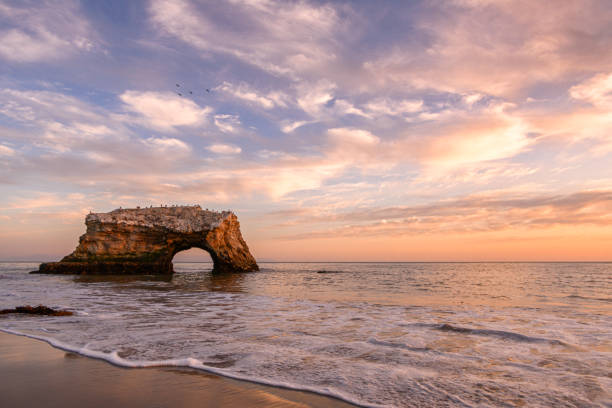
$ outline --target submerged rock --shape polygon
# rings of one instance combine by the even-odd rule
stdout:
[[[17,313],[39,315],[62,316],[70,316],[74,314],[70,311],[64,310],[57,310],[41,305],[35,307],[28,305],[24,306],[19,306],[13,309],[8,309],[0,310],[0,314],[8,314]]]
[[[35,273],[85,274],[173,274],[172,258],[178,252],[195,247],[208,251],[214,263],[213,272],[244,272],[258,270],[258,266],[242,237],[238,220],[235,214],[228,211],[218,212],[202,210],[200,206],[178,206],[176,207],[165,207],[126,209],[119,209],[106,213],[91,213],[86,218],[87,232],[80,237],[79,244],[75,251],[58,262],[43,263]]]

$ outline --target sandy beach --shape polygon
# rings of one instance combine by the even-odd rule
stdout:
[[[43,342],[24,337],[0,332],[0,363],[2,406],[11,407],[118,407],[141,407],[154,408],[177,407],[288,407],[348,407],[352,405],[330,398],[310,393],[283,389],[229,379],[193,369],[161,368],[128,369],[117,367],[105,362],[56,349]]]

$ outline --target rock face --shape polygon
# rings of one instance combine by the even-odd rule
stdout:
[[[173,274],[172,258],[178,252],[195,247],[208,251],[214,263],[213,272],[244,272],[258,270],[258,266],[241,235],[238,219],[234,213],[228,211],[218,212],[202,210],[200,206],[181,206],[135,209],[119,209],[106,213],[91,213],[86,218],[87,232],[80,237],[79,244],[75,251],[58,262],[42,263],[37,273],[87,274]]]

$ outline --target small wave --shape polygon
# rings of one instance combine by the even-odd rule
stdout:
[[[592,300],[604,302],[608,302],[608,303],[612,302],[612,298],[603,298],[589,297],[577,295],[570,295],[565,298],[572,299]]]
[[[128,360],[121,357],[117,351],[108,353],[92,350],[85,347],[74,346],[56,339],[52,338],[19,332],[11,329],[4,328],[0,328],[0,332],[21,336],[45,342],[53,347],[66,351],[105,361],[116,366],[124,368],[181,367],[185,367],[207,372],[234,379],[287,389],[305,391],[338,399],[358,406],[376,408],[383,408],[383,406],[370,404],[352,397],[335,389],[326,387],[322,388],[311,387],[283,381],[272,381],[255,377],[233,373],[223,369],[210,366],[205,364],[201,361],[191,357],[172,359],[151,361],[135,360]]]
[[[572,347],[572,346],[562,341],[555,339],[551,339],[528,336],[517,333],[500,330],[480,329],[474,329],[461,327],[448,324],[444,324],[440,325],[436,325],[435,329],[442,331],[484,336],[490,336],[519,342],[534,343],[547,343],[553,345],[558,345],[568,347]]]
[[[387,347],[398,348],[418,352],[427,352],[432,351],[429,347],[417,347],[409,346],[403,343],[398,343],[383,341],[378,340],[374,338],[367,339],[369,344],[378,345]]]

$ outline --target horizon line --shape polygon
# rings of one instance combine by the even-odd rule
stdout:
[[[294,261],[263,260],[258,263],[365,263],[431,263],[612,263],[612,260],[485,260],[463,261],[444,260],[436,261],[428,260],[430,261]],[[26,260],[0,260],[0,263],[38,263],[53,262],[55,261]],[[210,261],[173,261],[173,263],[214,263],[211,259]]]

